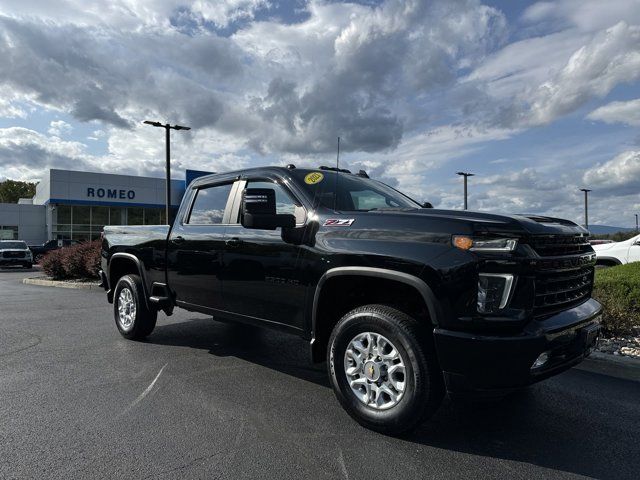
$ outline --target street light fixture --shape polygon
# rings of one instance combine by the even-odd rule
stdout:
[[[592,191],[593,190],[582,188],[584,189],[580,189],[580,191],[584,192],[584,210],[585,224],[585,228],[588,229],[589,228],[588,217],[588,193]]]
[[[171,224],[171,217],[170,213],[171,201],[171,186],[170,163],[170,130],[190,130],[190,127],[178,125],[163,124],[156,121],[149,121],[147,120],[142,123],[156,127],[165,128],[166,134],[166,196],[165,217],[167,224]]]
[[[456,172],[458,176],[459,175],[464,177],[464,210],[468,210],[468,177],[473,176],[475,176],[475,174],[467,172]]]

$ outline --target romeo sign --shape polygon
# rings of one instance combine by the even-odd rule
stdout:
[[[134,190],[118,189],[105,188],[99,187],[101,188],[87,187],[87,197],[92,198],[98,198],[134,200],[136,195]]]

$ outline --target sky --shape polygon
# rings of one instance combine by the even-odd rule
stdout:
[[[219,172],[256,166],[293,164],[308,167],[336,164],[337,137],[341,138],[341,166],[369,174],[439,208],[463,208],[461,169],[477,174],[469,179],[469,208],[473,210],[543,214],[583,222],[583,188],[590,188],[589,223],[632,227],[640,210],[640,0],[567,0],[528,2],[517,0],[365,0],[355,1],[305,0],[55,0],[0,0],[0,179],[39,180],[48,168],[157,176],[164,176],[164,132],[141,123],[148,119],[187,125],[193,130],[172,133],[173,175],[183,179],[185,168]]]

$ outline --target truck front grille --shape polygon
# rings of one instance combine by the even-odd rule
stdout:
[[[591,294],[594,276],[594,266],[583,266],[569,269],[557,270],[543,270],[536,273],[535,286],[536,291],[534,313],[536,317],[549,316],[564,310],[572,308],[588,300]]]
[[[543,235],[531,237],[529,244],[536,252],[540,257],[558,256],[573,255],[591,252],[592,249],[588,241],[588,235],[583,235]]]
[[[527,242],[538,255],[536,262],[535,295],[534,316],[539,317],[546,317],[577,306],[586,301],[590,298],[594,280],[595,254],[588,240],[588,235],[579,234],[575,235],[534,235]]]
[[[6,251],[8,252],[3,252],[3,257],[6,258],[25,258],[26,255],[25,252],[13,251]]]

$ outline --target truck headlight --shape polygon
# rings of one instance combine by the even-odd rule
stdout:
[[[479,313],[493,313],[506,307],[510,295],[514,280],[513,274],[479,274],[477,298],[477,309]]]
[[[511,252],[517,247],[518,241],[517,239],[509,238],[474,238],[462,235],[455,235],[452,239],[453,245],[463,250],[466,250],[482,252]]]

